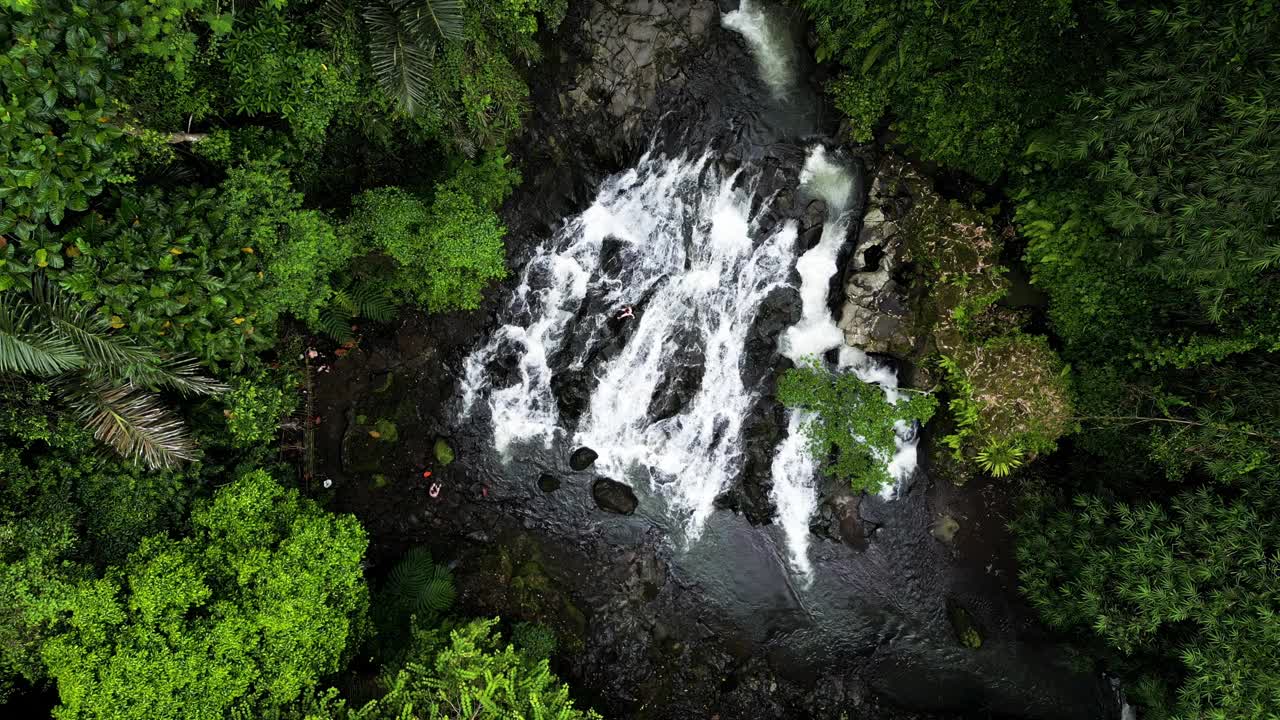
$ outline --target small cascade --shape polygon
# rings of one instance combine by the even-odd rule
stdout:
[[[795,63],[791,41],[787,34],[787,26],[756,0],[741,0],[739,9],[723,14],[721,21],[723,26],[743,36],[756,60],[761,76],[775,99],[781,99],[788,95],[795,82]]]
[[[843,334],[829,312],[828,298],[831,278],[838,272],[837,259],[854,218],[850,212],[854,189],[853,177],[846,166],[831,159],[822,146],[811,149],[801,174],[802,187],[826,203],[828,211],[819,242],[800,257],[795,266],[801,277],[802,318],[780,338],[780,352],[798,365],[820,360],[828,351],[839,348],[836,371],[854,373],[861,381],[881,385],[889,402],[898,402],[897,378],[892,369],[872,359],[859,349],[843,346]],[[773,483],[772,497],[778,508],[778,520],[786,535],[791,563],[796,571],[808,577],[811,565],[807,556],[809,543],[809,519],[817,508],[817,461],[809,450],[804,428],[813,416],[807,412],[790,411],[787,436],[778,446],[771,467]],[[896,452],[892,457],[881,458],[895,482],[882,490],[882,497],[890,500],[914,471],[917,462],[916,441],[911,428],[900,422],[897,427]]]

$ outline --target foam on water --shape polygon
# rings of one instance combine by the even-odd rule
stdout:
[[[468,413],[488,388],[490,363],[512,351],[518,358],[515,384],[487,392],[498,451],[508,453],[516,442],[538,441],[549,447],[559,430],[559,414],[552,388],[552,359],[566,347],[580,348],[568,362],[569,369],[584,368],[590,351],[609,338],[609,318],[625,305],[636,306],[629,339],[616,355],[595,369],[595,387],[572,443],[590,446],[600,454],[594,468],[601,474],[634,484],[645,479],[682,523],[689,538],[697,538],[718,494],[725,491],[742,470],[742,426],[757,395],[741,381],[747,335],[762,303],[772,290],[784,286],[795,258],[796,228],[791,222],[762,238],[751,212],[753,192],[734,176],[722,177],[708,158],[664,160],[645,157],[636,169],[606,181],[593,205],[542,246],[524,271],[507,315],[521,320],[501,327],[487,344],[467,358],[463,384],[463,409]],[[673,416],[655,420],[649,416],[650,401],[671,383],[671,356],[691,345],[701,352],[702,378],[697,390]],[[618,245],[606,263],[605,238]],[[604,311],[583,317],[580,311],[589,306]],[[566,344],[576,335],[585,342]]]

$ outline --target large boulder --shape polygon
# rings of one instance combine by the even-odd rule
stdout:
[[[630,487],[622,483],[604,477],[596,479],[592,486],[592,496],[599,507],[606,511],[624,515],[629,515],[633,513],[638,505],[638,500]]]
[[[561,108],[571,117],[584,118],[594,116],[601,108],[608,121],[597,142],[621,141],[628,144],[634,143],[653,130],[648,124],[660,90],[674,91],[688,82],[681,59],[689,50],[701,44],[715,26],[719,13],[715,0],[623,0],[619,2],[594,2],[574,33],[576,41],[589,50],[590,56],[580,64],[577,75],[560,96]]]
[[[895,277],[905,253],[907,238],[901,227],[902,211],[910,205],[909,183],[902,182],[904,176],[913,172],[899,159],[890,155],[881,160],[877,168],[850,268],[846,273],[845,299],[839,322],[846,344],[870,352],[906,357],[913,354],[916,344],[913,334],[914,323],[906,289]]]
[[[598,453],[592,449],[586,446],[577,448],[571,455],[569,462],[571,468],[575,471],[583,471],[590,467],[598,457]]]

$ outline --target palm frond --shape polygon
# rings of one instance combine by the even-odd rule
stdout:
[[[153,470],[173,467],[196,457],[196,448],[181,420],[165,408],[157,394],[129,385],[115,386],[103,381],[78,382],[70,378],[64,385],[70,403],[97,439],[115,449],[121,456],[141,462]]]
[[[111,380],[115,384],[132,384],[153,389],[169,388],[187,395],[212,395],[226,390],[226,385],[199,375],[197,361],[186,358],[165,359],[156,352],[109,333],[109,327],[102,317],[72,303],[69,297],[55,286],[46,282],[38,282],[32,287],[37,309],[41,311],[49,343],[58,343],[52,347],[66,347],[79,358],[75,367],[83,368],[94,377]]]
[[[460,0],[423,0],[413,9],[418,15],[428,18],[436,33],[442,38],[455,41],[463,39],[465,32],[464,3]]]
[[[370,63],[377,83],[397,104],[404,113],[412,115],[426,102],[435,50],[434,40],[426,31],[425,24],[431,16],[412,9],[404,3],[375,0],[364,7],[362,15],[369,40]]]
[[[147,363],[122,368],[120,373],[123,378],[136,384],[155,389],[166,388],[175,390],[185,395],[215,395],[226,391],[229,387],[219,381],[199,375],[200,365],[194,358],[174,358],[164,360],[158,365]]]
[[[325,0],[319,11],[320,20],[319,24],[323,35],[330,44],[334,44],[342,37],[356,34],[355,16],[351,11],[351,4],[346,0]]]
[[[32,318],[33,311],[30,306],[22,306],[17,303],[13,294],[6,293],[0,300],[0,373],[17,374],[27,374],[49,377],[77,368],[82,364],[83,358],[69,342],[35,323]]]
[[[146,363],[158,363],[159,359],[157,355],[133,344],[108,335],[108,326],[105,320],[82,306],[76,306],[67,295],[59,290],[56,286],[46,282],[38,282],[33,285],[32,295],[38,308],[51,331],[73,346],[84,356],[86,364],[108,367],[112,367]]]

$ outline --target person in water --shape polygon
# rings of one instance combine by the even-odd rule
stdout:
[[[633,309],[631,305],[624,305],[622,309],[617,318],[620,321],[628,319],[634,318]]]

